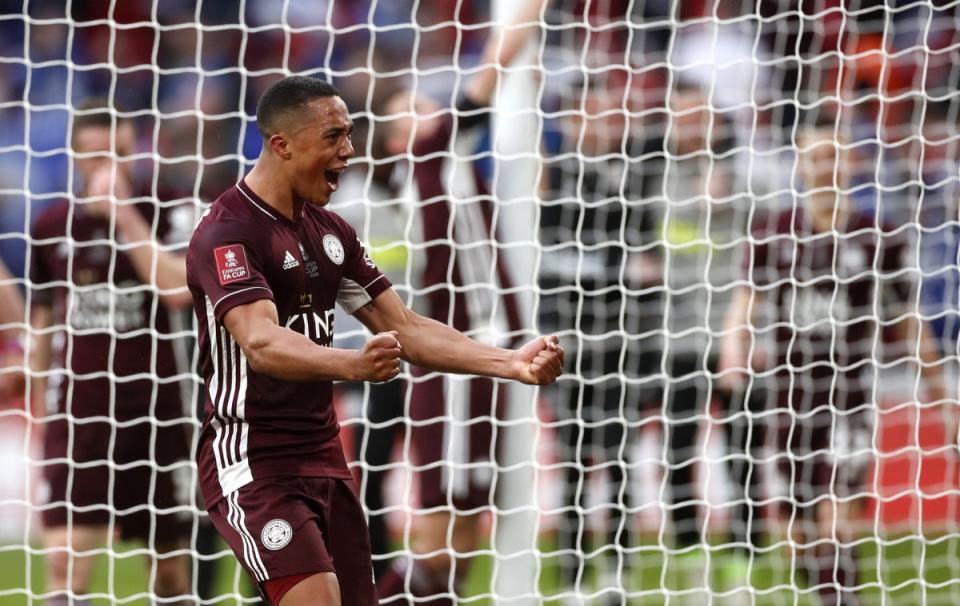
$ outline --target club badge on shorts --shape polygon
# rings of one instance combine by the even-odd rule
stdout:
[[[261,535],[261,540],[264,546],[270,550],[279,550],[286,546],[290,541],[292,537],[292,529],[289,523],[281,519],[274,519],[266,524],[263,529]]]
[[[323,237],[323,247],[326,254],[331,261],[337,265],[341,265],[344,260],[344,250],[341,242],[338,237],[332,234],[328,234]]]

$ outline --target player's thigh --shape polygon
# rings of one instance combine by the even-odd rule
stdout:
[[[332,573],[318,573],[298,583],[284,594],[277,606],[315,606],[319,605],[340,606],[341,602],[340,589],[337,576]]]
[[[329,494],[328,524],[326,533],[328,549],[332,557],[343,603],[360,606],[373,606],[377,603],[375,586],[373,580],[373,568],[369,534],[363,510],[352,481],[323,479],[332,484]]]
[[[124,539],[140,540],[165,552],[189,541],[191,530],[191,514],[189,508],[190,482],[189,449],[181,425],[164,425],[155,427],[148,420],[117,429],[114,458],[120,467],[115,473],[116,480],[113,485],[113,498],[117,508],[122,513],[117,519]]]
[[[104,526],[109,523],[112,515],[109,494],[110,479],[113,474],[109,464],[109,447],[112,428],[109,422],[77,422],[67,419],[60,419],[50,423],[44,438],[44,465],[42,471],[46,504],[42,512],[42,521],[45,528],[65,527],[69,525],[88,526]]]

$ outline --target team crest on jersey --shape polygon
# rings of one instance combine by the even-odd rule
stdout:
[[[330,260],[337,265],[341,265],[344,260],[344,250],[341,241],[334,234],[326,234],[323,239],[323,247],[325,252]]]
[[[299,266],[300,265],[299,261],[295,258],[289,250],[285,251],[284,261],[282,266],[284,270],[288,270]]]
[[[270,550],[279,550],[286,546],[291,540],[293,531],[289,523],[281,519],[273,519],[265,525],[261,534],[261,540],[264,546]]]
[[[214,249],[215,260],[218,271],[218,278],[221,286],[245,279],[249,276],[244,246],[240,244],[234,244]]]

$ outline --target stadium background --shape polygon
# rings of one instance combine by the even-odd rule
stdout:
[[[309,0],[72,2],[2,0],[0,8],[0,255],[20,281],[31,220],[69,189],[66,150],[70,108],[91,96],[101,96],[136,120],[143,163],[159,169],[158,188],[181,192],[185,199],[206,204],[233,183],[260,151],[252,115],[258,94],[284,73],[307,73],[333,78],[358,121],[355,175],[333,202],[374,246],[382,266],[408,278],[415,269],[404,246],[389,245],[402,230],[410,206],[404,198],[374,201],[364,171],[384,163],[371,148],[370,124],[380,96],[409,84],[448,103],[461,77],[476,65],[482,45],[506,7],[483,1],[434,2]],[[585,80],[608,91],[622,111],[640,124],[657,113],[674,78],[703,86],[712,110],[727,114],[740,133],[741,158],[758,210],[783,204],[783,175],[790,175],[792,158],[786,130],[795,107],[837,93],[859,111],[852,135],[866,142],[854,193],[857,204],[881,210],[889,220],[921,221],[926,229],[920,258],[928,273],[920,311],[937,318],[943,348],[956,359],[958,119],[960,75],[960,3],[947,1],[761,1],[557,0],[545,12],[545,34],[526,59],[542,69],[533,86],[535,119],[545,150],[556,140],[562,109],[577,106],[577,84]],[[957,471],[934,413],[911,405],[909,381],[891,382],[881,409],[873,501],[863,522],[876,596],[884,589],[893,603],[955,603],[960,597]],[[0,404],[0,604],[21,604],[38,589],[39,555],[26,556],[38,529],[30,511],[30,458],[23,402],[15,393]],[[549,392],[538,405],[543,425],[537,445],[542,541],[549,544],[558,502]],[[637,522],[644,530],[643,570],[657,569],[656,539],[663,523],[658,484],[636,480]],[[662,464],[656,414],[635,424],[636,478],[658,477]],[[144,591],[144,581],[129,569],[136,552],[101,570],[99,589],[121,596]],[[700,475],[709,500],[724,498],[723,448],[715,437]],[[343,389],[339,404],[345,428],[355,428],[363,392]],[[492,177],[503,155],[487,140],[476,148]],[[558,589],[547,557],[538,583],[547,596]],[[237,592],[236,572],[225,558],[224,591]],[[489,567],[477,569],[471,591],[484,595]],[[645,587],[657,585],[657,573],[640,572]],[[773,604],[786,599],[772,589],[765,597]],[[770,570],[769,587],[786,582]],[[530,279],[521,285],[533,296],[536,284]],[[940,201],[920,208],[920,196]],[[8,358],[8,373],[23,363]],[[711,523],[723,528],[722,514]]]

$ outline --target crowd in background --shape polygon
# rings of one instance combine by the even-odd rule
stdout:
[[[546,395],[557,403],[553,428],[558,432],[569,502],[582,498],[584,469],[605,469],[604,461],[617,460],[646,406],[660,410],[655,375],[682,376],[711,364],[697,358],[720,326],[728,295],[720,286],[736,279],[739,259],[732,244],[743,239],[755,212],[789,206],[798,184],[792,153],[800,111],[831,97],[847,108],[839,133],[852,149],[852,198],[859,208],[875,211],[885,222],[920,224],[917,248],[921,270],[920,309],[933,322],[943,354],[957,356],[960,133],[960,19],[950,2],[843,0],[703,0],[678,3],[666,0],[557,0],[548,4],[538,58],[544,179],[541,190],[541,328],[561,334],[570,344],[572,374]],[[339,88],[356,121],[354,173],[333,202],[374,245],[375,258],[401,290],[412,280],[406,249],[387,244],[409,239],[413,207],[379,125],[388,114],[383,100],[399,90],[416,89],[446,107],[455,104],[461,74],[475,66],[492,24],[493,7],[486,1],[455,2],[294,0],[120,2],[77,2],[31,1],[0,0],[0,257],[15,277],[24,276],[32,221],[73,187],[67,147],[71,108],[97,97],[135,121],[138,156],[136,178],[159,199],[206,205],[241,176],[260,152],[261,140],[253,122],[255,100],[272,83],[290,71],[328,78]],[[629,542],[620,517],[632,507],[613,466],[610,545]],[[565,509],[561,530],[577,535],[583,524],[582,507]],[[675,182],[664,176],[665,164],[649,161],[670,139],[679,145],[668,158]],[[490,139],[481,138],[476,147],[482,170],[492,174]],[[664,323],[662,294],[673,293],[666,337],[652,337]],[[664,221],[662,205],[704,199],[714,205],[706,214],[695,205],[676,204]],[[669,338],[676,358],[662,359],[663,338]],[[691,517],[680,508],[672,521],[679,526]],[[697,244],[710,239],[709,263]],[[704,192],[689,188],[696,178],[706,181]],[[685,334],[688,325],[704,327],[702,334]],[[707,162],[683,163],[687,153]],[[674,491],[691,479],[678,475]],[[0,396],[17,399],[12,387]]]

